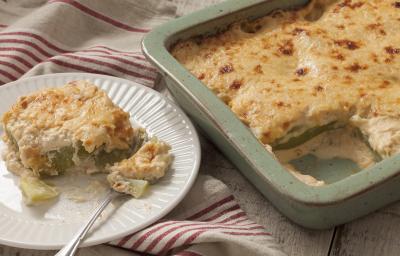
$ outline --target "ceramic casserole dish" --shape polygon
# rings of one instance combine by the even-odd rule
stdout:
[[[290,174],[264,147],[255,137],[252,133],[219,98],[175,59],[169,52],[170,48],[179,41],[199,35],[211,35],[222,31],[235,21],[246,19],[253,19],[264,16],[277,9],[285,9],[296,8],[306,5],[308,1],[304,0],[251,0],[245,1],[231,0],[169,22],[151,31],[143,40],[143,50],[146,56],[158,69],[175,99],[191,117],[205,132],[227,157],[234,163],[246,178],[281,212],[294,222],[305,227],[317,229],[329,228],[352,220],[367,214],[399,199],[400,195],[400,184],[399,155],[389,158],[361,171],[355,173],[351,171],[352,166],[347,162],[337,160],[323,166],[321,171],[323,180],[328,181],[324,186],[309,186],[303,183]]]

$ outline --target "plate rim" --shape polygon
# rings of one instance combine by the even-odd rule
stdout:
[[[106,238],[99,238],[89,242],[83,241],[79,247],[86,247],[106,243],[123,237],[138,231],[152,224],[161,219],[175,208],[184,198],[192,187],[198,175],[201,162],[201,146],[197,131],[192,122],[183,110],[179,106],[179,105],[157,91],[151,88],[130,80],[122,78],[107,75],[81,72],[68,72],[64,73],[56,73],[33,76],[19,79],[0,86],[0,92],[21,83],[24,83],[40,79],[57,78],[67,78],[71,76],[81,76],[83,79],[88,78],[93,79],[100,78],[120,81],[122,83],[130,84],[160,97],[173,107],[180,114],[192,133],[193,139],[194,152],[197,161],[194,161],[193,167],[187,180],[178,194],[166,207],[160,210],[153,218],[149,218],[133,228],[123,232],[105,237]],[[22,242],[6,239],[0,237],[0,244],[20,248],[29,249],[52,250],[62,248],[65,244],[54,243],[53,245],[43,245],[39,244]],[[89,237],[93,234],[89,233],[87,237]]]

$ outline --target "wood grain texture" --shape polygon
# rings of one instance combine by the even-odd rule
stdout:
[[[282,247],[283,251],[292,256],[314,256],[327,255],[333,234],[333,229],[324,231],[316,231],[304,229],[291,222],[274,208],[271,203],[262,196],[239,172],[212,144],[201,136],[202,152],[202,161],[200,173],[208,174],[224,182],[231,190],[241,206],[247,213],[251,219],[266,227],[268,231],[272,233],[276,240]]]
[[[197,10],[199,10],[208,6],[222,2],[221,0],[206,0],[202,1],[190,0],[168,0],[170,1],[176,5],[177,9],[177,16],[182,16],[188,14]]]
[[[83,248],[78,250],[77,256],[112,256],[137,256],[139,255],[130,251],[105,245],[99,245],[91,247]],[[0,246],[0,256],[53,256],[58,251],[49,250],[45,251],[41,250],[35,250],[23,249],[5,246]]]
[[[275,209],[236,169],[210,142],[202,137],[202,152],[203,156],[200,173],[211,175],[226,183],[233,193],[241,206],[248,214],[250,218],[267,228],[273,235],[286,253],[291,256],[327,256],[333,236],[333,229],[325,231],[314,231],[304,229],[292,223]],[[337,228],[330,256],[372,256],[376,255],[385,256],[394,256],[400,255],[400,245],[397,234],[400,229],[400,204],[397,204],[361,219]],[[190,0],[168,0],[177,6],[177,15],[181,16],[214,3],[221,2],[218,0],[206,0],[202,1]],[[130,252],[107,246],[100,245],[80,250],[79,255],[85,256],[104,255],[116,255],[121,256],[134,255]],[[54,255],[54,251],[41,251],[18,249],[0,245],[0,256],[45,256]]]
[[[336,234],[330,256],[372,256],[376,255],[385,256],[396,256],[400,255],[399,230],[400,232],[400,202],[365,217],[337,228]]]

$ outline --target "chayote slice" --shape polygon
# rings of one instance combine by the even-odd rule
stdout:
[[[142,196],[148,187],[149,186],[149,182],[145,180],[131,179],[126,179],[128,186],[126,193],[127,193],[131,195],[136,198],[138,198]]]
[[[130,149],[124,150],[115,149],[110,152],[107,152],[103,150],[94,156],[96,166],[100,168],[104,168],[107,164],[112,164],[120,161],[127,158],[131,155],[131,151]]]
[[[275,150],[283,150],[292,148],[300,145],[314,137],[324,132],[335,129],[341,127],[335,122],[331,122],[331,123],[321,126],[314,127],[309,129],[300,135],[295,137],[290,138],[288,141],[280,143],[284,139],[280,139],[271,145],[274,151]]]
[[[107,177],[107,179],[114,190],[121,193],[125,193],[131,195],[136,198],[138,198],[142,196],[150,184],[149,181],[144,180],[134,179],[127,178],[121,175],[117,172],[111,172]]]
[[[145,129],[141,128],[139,130],[138,128],[137,134],[135,138],[134,142],[132,146],[132,154],[136,153],[143,145],[143,144],[149,140],[148,135]]]
[[[75,165],[72,159],[74,154],[74,150],[73,146],[65,146],[67,147],[62,147],[61,149],[48,152],[47,154],[49,158],[51,164],[54,169],[58,172],[62,172],[69,168],[73,167]]]
[[[128,149],[116,149],[110,152],[106,152],[105,150],[101,148],[96,151],[91,153],[87,152],[81,143],[77,145],[78,149],[77,156],[82,160],[93,156],[96,166],[100,168],[104,168],[108,164],[112,164],[120,161],[124,159],[128,158],[142,146],[148,139],[146,131],[143,129],[139,129],[135,138],[133,145]],[[47,155],[50,160],[51,166],[58,172],[62,172],[69,168],[73,167],[75,164],[72,159],[74,155],[75,148],[71,145],[62,148],[58,150],[54,150],[47,153]]]
[[[110,152],[107,152],[103,150],[96,154],[95,159],[96,166],[102,168],[109,164],[111,165],[124,159],[128,158],[142,147],[142,146],[148,139],[147,132],[143,129],[138,129],[137,134],[134,140],[134,142],[129,149],[124,150],[116,149]]]
[[[28,204],[32,204],[48,200],[57,197],[59,193],[58,192],[54,187],[47,184],[43,181],[37,178],[33,177],[26,177],[22,176],[20,180],[20,188],[24,197],[24,198]]]

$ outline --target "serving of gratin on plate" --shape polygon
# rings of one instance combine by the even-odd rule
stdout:
[[[137,198],[142,195],[150,182],[154,182],[164,176],[171,162],[170,146],[166,143],[155,138],[149,138],[143,128],[133,128],[129,119],[129,114],[113,103],[106,93],[94,85],[86,81],[72,81],[62,87],[56,88],[47,88],[20,98],[2,118],[4,132],[3,139],[8,147],[3,154],[8,170],[21,177],[20,182],[20,188],[28,204],[36,203],[54,198],[58,195],[57,189],[41,180],[40,177],[61,175],[66,172],[80,172],[88,174],[103,172],[109,173],[107,179],[113,189],[119,192],[129,194]]]
[[[178,42],[171,50],[172,55],[229,106],[232,111],[247,125],[258,139],[289,171],[306,184],[313,186],[323,186],[325,182],[303,173],[292,165],[292,162],[307,155],[312,155],[321,159],[341,158],[355,162],[360,169],[370,167],[382,159],[386,159],[400,152],[400,39],[399,35],[400,19],[400,3],[391,0],[377,1],[355,1],[313,0],[305,7],[296,10],[276,11],[269,15],[252,21],[242,21],[234,23],[217,35],[201,36]]]
[[[0,114],[2,118],[0,148],[3,156],[0,160],[0,243],[16,247],[34,249],[58,249],[68,243],[111,189],[126,195],[114,199],[94,223],[94,231],[83,242],[84,247],[114,240],[135,232],[155,222],[172,210],[186,195],[196,178],[200,162],[200,146],[196,131],[190,121],[177,106],[159,93],[147,87],[125,79],[97,74],[79,73],[60,73],[30,77],[0,86]]]

